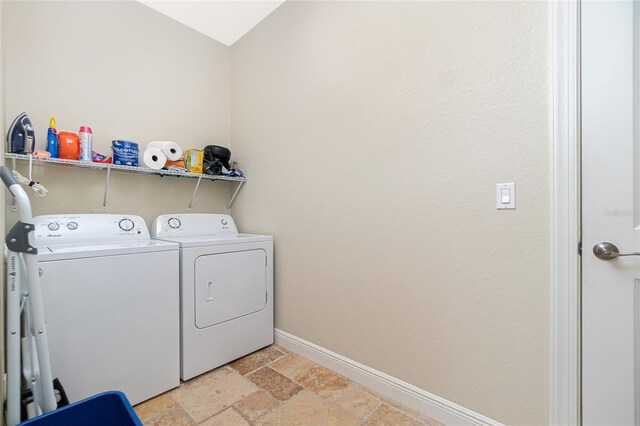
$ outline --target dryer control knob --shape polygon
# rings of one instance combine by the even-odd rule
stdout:
[[[52,222],[47,225],[49,226],[47,226],[50,231],[57,231],[60,227],[59,223],[55,222]]]
[[[67,223],[67,228],[70,230],[76,230],[78,228],[78,224],[75,222],[71,222]]]
[[[119,221],[119,228],[126,232],[133,230],[133,229],[135,225],[133,221],[129,219],[123,219]]]
[[[177,218],[173,217],[168,219],[168,224],[171,228],[176,229],[180,227],[181,225],[181,221]]]

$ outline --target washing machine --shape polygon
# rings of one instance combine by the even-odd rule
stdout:
[[[140,216],[128,215],[91,214],[42,215],[35,218],[35,241],[37,245],[53,375],[59,378],[72,402],[109,390],[123,391],[133,405],[179,385],[179,264],[179,246],[174,243],[152,240],[145,222]]]
[[[273,240],[269,235],[240,234],[231,216],[216,214],[168,214],[160,216],[153,222],[151,235],[155,238],[178,243],[180,247],[181,365],[181,378],[187,380],[273,343]]]

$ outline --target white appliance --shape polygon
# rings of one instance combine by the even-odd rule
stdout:
[[[271,236],[263,235],[239,234],[232,218],[228,215],[210,214],[170,214],[159,216],[152,225],[152,237],[180,243],[181,343],[181,378],[186,380],[273,343],[273,241]]]
[[[144,220],[140,216],[95,214],[42,215],[35,218],[35,234],[48,330],[53,375],[61,380],[71,402],[108,390],[119,390],[124,392],[133,405],[179,385],[179,295],[178,278],[179,252],[177,244],[152,240]]]

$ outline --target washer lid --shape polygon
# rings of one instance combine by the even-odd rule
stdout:
[[[220,245],[239,244],[267,241],[272,241],[272,236],[268,235],[244,234],[238,234],[233,236],[206,235],[188,236],[162,237],[162,240],[178,243],[181,248],[199,247]]]
[[[175,243],[156,240],[147,240],[143,241],[117,242],[78,244],[38,246],[38,261],[73,259],[91,257],[109,256],[148,253],[171,250],[177,250],[179,246]]]

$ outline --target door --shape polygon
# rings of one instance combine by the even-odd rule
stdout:
[[[638,367],[640,363],[640,256],[616,257],[615,248],[605,243],[612,243],[623,253],[640,251],[640,142],[638,138],[638,4],[631,1],[583,1],[581,29],[582,157],[582,268],[582,416],[584,425],[627,425],[640,424]]]
[[[251,250],[225,253],[211,254],[198,257],[195,261],[195,292],[195,323],[197,328],[202,329],[260,311],[265,308],[267,301],[267,258],[264,249]]]

